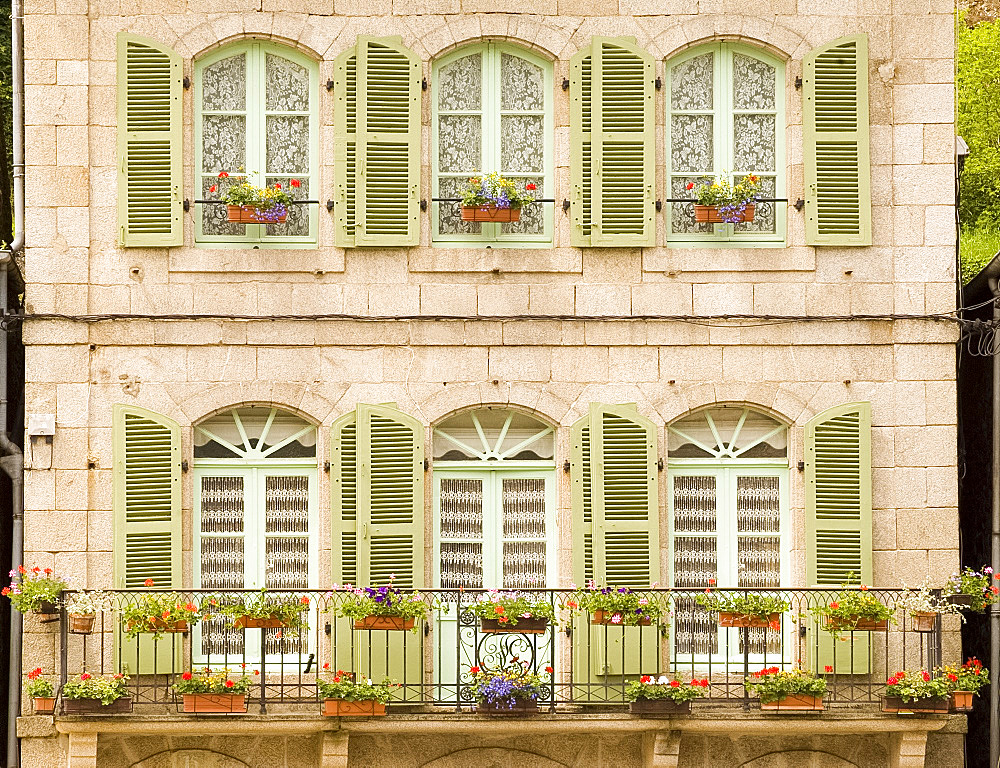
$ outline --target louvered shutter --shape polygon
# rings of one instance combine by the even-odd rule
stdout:
[[[332,523],[331,558],[333,583],[358,585],[357,540],[357,415],[352,412],[335,421],[332,428],[331,453],[331,489],[332,493],[331,512]]]
[[[655,244],[654,213],[655,128],[654,123],[654,69],[652,57],[637,46],[634,38],[612,38],[594,37],[589,48],[577,54],[571,63],[571,180],[573,211],[572,244],[581,246],[624,247],[651,246]]]
[[[181,58],[171,49],[152,40],[120,32],[117,39],[117,137],[119,237],[122,245],[128,247],[164,247],[181,245],[183,241],[182,160],[182,109],[183,71]]]
[[[335,88],[337,107],[335,117],[336,157],[343,157],[343,169],[337,175],[337,202],[345,209],[337,222],[338,244],[345,246],[402,246],[419,244],[420,114],[421,72],[419,57],[403,46],[399,38],[372,38],[359,36],[356,47],[337,60]]]
[[[805,429],[805,469],[806,577],[809,586],[830,586],[835,591],[842,583],[872,584],[871,441],[871,412],[869,402],[859,402],[837,406],[820,413],[807,423]],[[852,670],[856,673],[868,670],[868,640],[863,633],[854,633],[853,643],[836,643],[825,630],[817,627],[817,669],[824,670],[827,665],[835,667],[838,675]]]
[[[803,121],[806,233],[807,243],[813,245],[871,245],[871,214],[867,36],[862,34],[836,40],[810,53],[803,62]]]
[[[114,588],[119,589],[142,589],[147,579],[152,579],[156,588],[181,587],[181,476],[180,427],[172,419],[142,408],[115,404],[112,415],[113,459],[112,479]],[[148,636],[140,635],[138,641],[122,641],[118,649],[120,662],[135,672],[170,671],[171,642],[161,642],[158,656],[154,660],[154,645]]]

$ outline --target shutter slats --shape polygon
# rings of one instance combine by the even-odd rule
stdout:
[[[331,510],[333,551],[332,556],[333,582],[339,584],[358,584],[358,547],[356,526],[358,498],[357,473],[357,422],[353,413],[336,421],[333,426],[331,444],[331,489],[332,495]]]
[[[803,117],[807,243],[814,245],[867,245],[871,244],[870,171],[867,39],[863,34],[838,40],[812,52],[803,63],[804,112]]]
[[[118,38],[118,129],[119,238],[123,246],[164,247],[183,244],[181,185],[182,136],[181,117],[182,65],[179,56],[168,48],[152,41],[121,32]]]

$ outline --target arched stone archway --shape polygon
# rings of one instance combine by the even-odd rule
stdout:
[[[740,768],[857,768],[856,764],[835,755],[825,752],[810,750],[793,750],[773,753],[756,758],[743,764]]]
[[[466,768],[471,765],[480,768],[568,768],[564,764],[537,754],[522,751],[499,748],[472,748],[460,750],[435,759],[424,764],[423,768]]]
[[[246,763],[226,755],[208,750],[194,749],[162,752],[134,764],[131,768],[248,768]]]

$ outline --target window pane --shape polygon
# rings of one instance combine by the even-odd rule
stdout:
[[[289,537],[267,536],[265,540],[265,587],[270,589],[308,588],[309,562],[309,539],[305,537]],[[290,630],[266,629],[260,630],[266,634],[265,651],[266,655],[279,654],[296,654],[305,652],[308,641],[307,629],[299,628]]]
[[[733,53],[733,86],[734,108],[740,110],[775,110],[776,73],[775,68],[757,59],[737,53]]]
[[[676,173],[685,172],[710,173],[714,170],[714,119],[712,115],[697,115],[675,114],[671,118],[670,134],[671,148],[671,172]]]
[[[307,533],[309,518],[309,479],[303,476],[267,476],[265,482],[266,505],[265,510],[265,532],[270,533]]]
[[[509,539],[531,538],[545,539],[545,480],[540,478],[533,479],[504,479],[502,486],[503,524],[504,538]]]
[[[718,629],[716,617],[697,604],[693,598],[678,598],[675,603],[674,632],[676,654],[703,654],[716,653]],[[674,587],[702,588],[708,586],[709,580],[717,578],[716,537],[674,537]]]
[[[545,586],[545,562],[546,546],[545,542],[503,542],[503,589],[541,588]]]
[[[501,173],[505,175],[519,173],[542,173],[544,169],[544,117],[540,115],[502,115],[501,120]]]
[[[206,111],[244,111],[246,107],[246,61],[244,53],[218,61],[202,70],[202,109]]]
[[[270,174],[309,174],[309,118],[305,116],[291,116],[269,115],[266,119],[266,172]]]
[[[479,479],[458,479],[446,478],[441,480],[440,489],[440,534],[442,538],[475,539],[482,539],[483,493],[483,482]]]
[[[741,533],[778,533],[780,528],[780,506],[779,479],[775,477],[737,477],[737,530]]]
[[[710,52],[692,58],[671,67],[671,110],[713,110],[714,70],[714,54]]]
[[[310,215],[313,205],[290,205],[286,222],[282,224],[270,224],[266,226],[266,235],[271,236],[308,236],[310,232]],[[291,186],[290,182],[292,177],[267,177],[267,184],[282,183],[282,188],[290,193],[293,199],[302,200],[309,199],[309,180],[297,177],[301,185],[297,188]],[[299,441],[294,441],[270,455],[274,458],[295,458],[309,456],[315,456],[315,446],[303,446]]]
[[[552,205],[549,203],[533,203],[522,207],[520,220],[518,222],[501,224],[501,230],[503,234],[544,234],[546,207]],[[513,181],[521,185],[531,182],[535,183],[537,188],[532,193],[537,200],[546,197],[543,176],[525,178],[521,177],[511,177]]]
[[[439,232],[443,234],[480,234],[482,225],[478,222],[466,222],[461,219],[461,211],[460,204],[455,202],[442,202],[438,204],[439,216]],[[453,178],[439,178],[439,196],[443,198],[459,198],[459,189],[465,184],[467,177]]]
[[[714,532],[716,528],[717,497],[716,480],[715,476],[675,476],[674,481],[673,506],[674,512],[674,530],[681,532]]]
[[[479,115],[442,115],[439,119],[438,150],[438,170],[443,173],[456,172],[469,173],[480,170],[481,159],[482,123]]]
[[[202,119],[202,172],[217,174],[222,171],[235,174],[246,166],[246,118],[241,115],[204,115]]]
[[[482,55],[477,53],[456,60],[440,68],[438,75],[438,110],[480,110],[482,83]]]
[[[482,588],[483,582],[483,567],[482,544],[478,542],[462,542],[460,543],[441,543],[441,552],[440,575],[442,589],[473,588]]]
[[[738,114],[733,117],[734,134],[734,150],[733,169],[741,171],[774,171],[776,159],[776,132],[774,115],[754,114]]]
[[[203,477],[202,481],[201,496],[201,532],[206,533],[242,533],[244,522],[244,486],[242,477]]]
[[[307,69],[287,59],[271,54],[266,54],[266,111],[294,111],[309,112],[309,73]]]
[[[242,536],[228,537],[201,537],[201,589],[244,589],[244,541]]]
[[[501,109],[506,110],[515,110],[519,111],[540,110],[544,109],[544,74],[541,68],[523,58],[507,53],[501,53]]]
[[[227,222],[227,207],[221,204],[202,205],[202,230],[205,235],[243,236],[246,232],[246,225],[240,224],[232,224]],[[209,200],[215,200],[220,199],[229,185],[238,182],[240,178],[231,178],[219,179],[215,177],[202,177],[202,199]],[[196,447],[196,457],[222,456],[231,458],[232,452],[213,442],[204,446]],[[212,186],[216,186],[218,190],[214,193],[209,191]]]

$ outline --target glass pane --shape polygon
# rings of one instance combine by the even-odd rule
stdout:
[[[270,589],[291,589],[308,587],[309,545],[309,537],[290,537],[269,536],[265,537],[265,586]]]
[[[482,77],[482,55],[477,53],[456,60],[440,68],[438,74],[438,110],[479,110],[481,101]]]
[[[309,174],[309,116],[268,115],[266,119],[266,171],[270,174]]]
[[[762,114],[739,114],[733,116],[734,134],[734,169],[741,172],[758,171],[774,171],[776,159],[776,139],[775,116]]]
[[[438,170],[443,173],[459,172],[470,173],[480,170],[481,157],[482,125],[480,115],[441,115],[439,119],[438,150]]]
[[[461,217],[461,209],[459,203],[451,202],[440,202],[438,208],[439,232],[443,234],[481,234],[481,226],[480,222],[464,222]],[[439,196],[443,198],[457,198],[461,187],[465,182],[465,178],[452,178],[444,177],[439,179]]]
[[[775,110],[776,73],[775,68],[760,60],[738,53],[733,53],[733,82],[734,108],[740,110]]]
[[[714,54],[710,52],[687,60],[671,67],[671,110],[713,110]]]
[[[533,203],[522,207],[519,222],[501,224],[501,233],[506,234],[544,234],[547,211],[547,206],[551,208],[552,203]],[[530,181],[535,182],[537,189],[532,192],[536,199],[546,197],[543,176],[525,178],[511,177],[514,181],[520,184]],[[530,445],[526,450],[539,450],[539,444]],[[541,458],[541,456],[526,457],[530,459]],[[550,458],[552,454],[550,452],[545,458]]]
[[[501,53],[501,109],[506,110],[515,110],[519,111],[540,110],[544,109],[544,74],[541,68],[523,58],[507,53]]]
[[[780,529],[780,506],[779,477],[738,477],[736,505],[737,519],[737,530],[741,533],[777,533]]]
[[[218,61],[202,70],[202,109],[206,111],[244,111],[246,107],[246,61],[244,53]]]
[[[711,234],[714,230],[714,225],[706,223],[702,224],[695,223],[693,203],[672,203],[671,208],[671,231],[675,233],[696,233]],[[688,183],[692,182],[697,185],[706,182],[712,182],[711,177],[685,176],[672,176],[670,190],[672,198],[687,199],[692,199],[692,191],[687,189]]]
[[[309,525],[309,478],[302,476],[267,476],[265,480],[265,532],[270,533],[308,533]]]
[[[738,587],[772,587],[776,588],[780,586],[780,537],[754,537],[738,536]],[[751,628],[748,632],[747,639],[750,653],[776,655],[781,654],[781,632],[766,628]],[[777,486],[777,478],[752,478],[762,480],[773,480]],[[740,637],[741,653],[743,638],[742,633]]]
[[[715,654],[718,648],[718,628],[715,616],[697,604],[693,598],[678,598],[675,603],[674,632],[676,654]],[[674,587],[705,588],[711,579],[717,578],[716,537],[679,537],[674,537]]]
[[[271,224],[266,226],[266,234],[270,236],[309,236],[311,210],[315,207],[311,205],[290,205],[286,222],[282,224]],[[315,437],[313,433],[311,446],[295,441],[269,455],[274,458],[294,458],[315,456]],[[309,180],[297,177],[301,185],[297,188],[291,186],[290,182],[292,177],[267,177],[268,185],[279,181],[295,200],[309,200]],[[280,441],[275,439],[275,435],[270,434],[267,441],[272,445]]]
[[[477,542],[462,542],[460,543],[441,543],[441,561],[440,566],[441,588],[445,589],[470,588],[483,588],[483,567],[482,544]]]
[[[440,483],[440,534],[441,538],[474,539],[481,539],[483,527],[483,481],[478,479],[443,478]]]
[[[717,563],[716,540],[715,536],[677,536],[674,540],[674,587],[705,588],[709,586],[710,579],[717,579]]]
[[[211,537],[201,536],[201,565],[200,586],[205,589],[241,589],[245,587],[244,574],[244,541],[242,536],[226,537]]]
[[[266,54],[266,111],[290,111],[309,112],[309,73],[307,69],[287,59],[271,54]]]
[[[240,224],[232,224],[227,222],[227,207],[222,204],[208,204],[202,206],[202,230],[205,235],[244,236],[246,232],[246,225]],[[202,199],[209,200],[215,200],[220,199],[226,186],[240,180],[235,178],[219,179],[212,177],[203,177],[202,182]],[[213,442],[203,446],[195,448],[195,457],[232,457],[231,451]],[[213,193],[209,191],[213,185],[217,187],[217,191]],[[234,443],[239,447],[240,443]]]
[[[540,478],[533,479],[504,479],[502,483],[503,533],[505,539],[522,539],[527,538],[544,539],[546,534],[545,519],[545,480]]]
[[[673,503],[674,530],[681,532],[714,532],[716,528],[717,498],[716,476],[674,476]]]
[[[202,477],[200,488],[200,587],[206,589],[241,589],[245,587],[244,553],[244,539],[241,535],[231,536],[206,536],[205,533],[220,533],[241,534],[244,529],[245,498],[244,477]],[[229,619],[208,619],[201,624],[201,653],[205,655],[243,654],[243,633],[231,628]]]
[[[776,213],[777,204],[770,202],[758,202],[756,204],[754,222],[734,224],[734,232],[755,232],[772,233],[776,231]],[[761,186],[761,197],[773,199],[776,195],[776,182],[774,177],[761,176],[760,180]],[[766,446],[759,446],[742,455],[745,458],[779,455],[772,453],[763,454],[754,452],[766,448]],[[781,455],[785,455],[782,448]]]
[[[216,174],[223,171],[233,174],[240,172],[246,165],[246,140],[245,117],[241,115],[204,115],[202,119],[202,172]]]
[[[714,168],[714,132],[712,115],[695,115],[675,114],[671,116],[670,139],[671,170],[675,173],[681,172],[712,173]]]
[[[542,173],[544,169],[544,117],[540,115],[502,115],[501,120],[501,171],[504,175],[519,173]]]
[[[543,588],[545,584],[546,558],[546,544],[542,542],[505,542],[503,546],[503,577],[502,581],[504,589]]]
[[[200,529],[202,533],[242,533],[244,524],[244,479],[240,477],[203,477],[201,485],[201,518]]]

